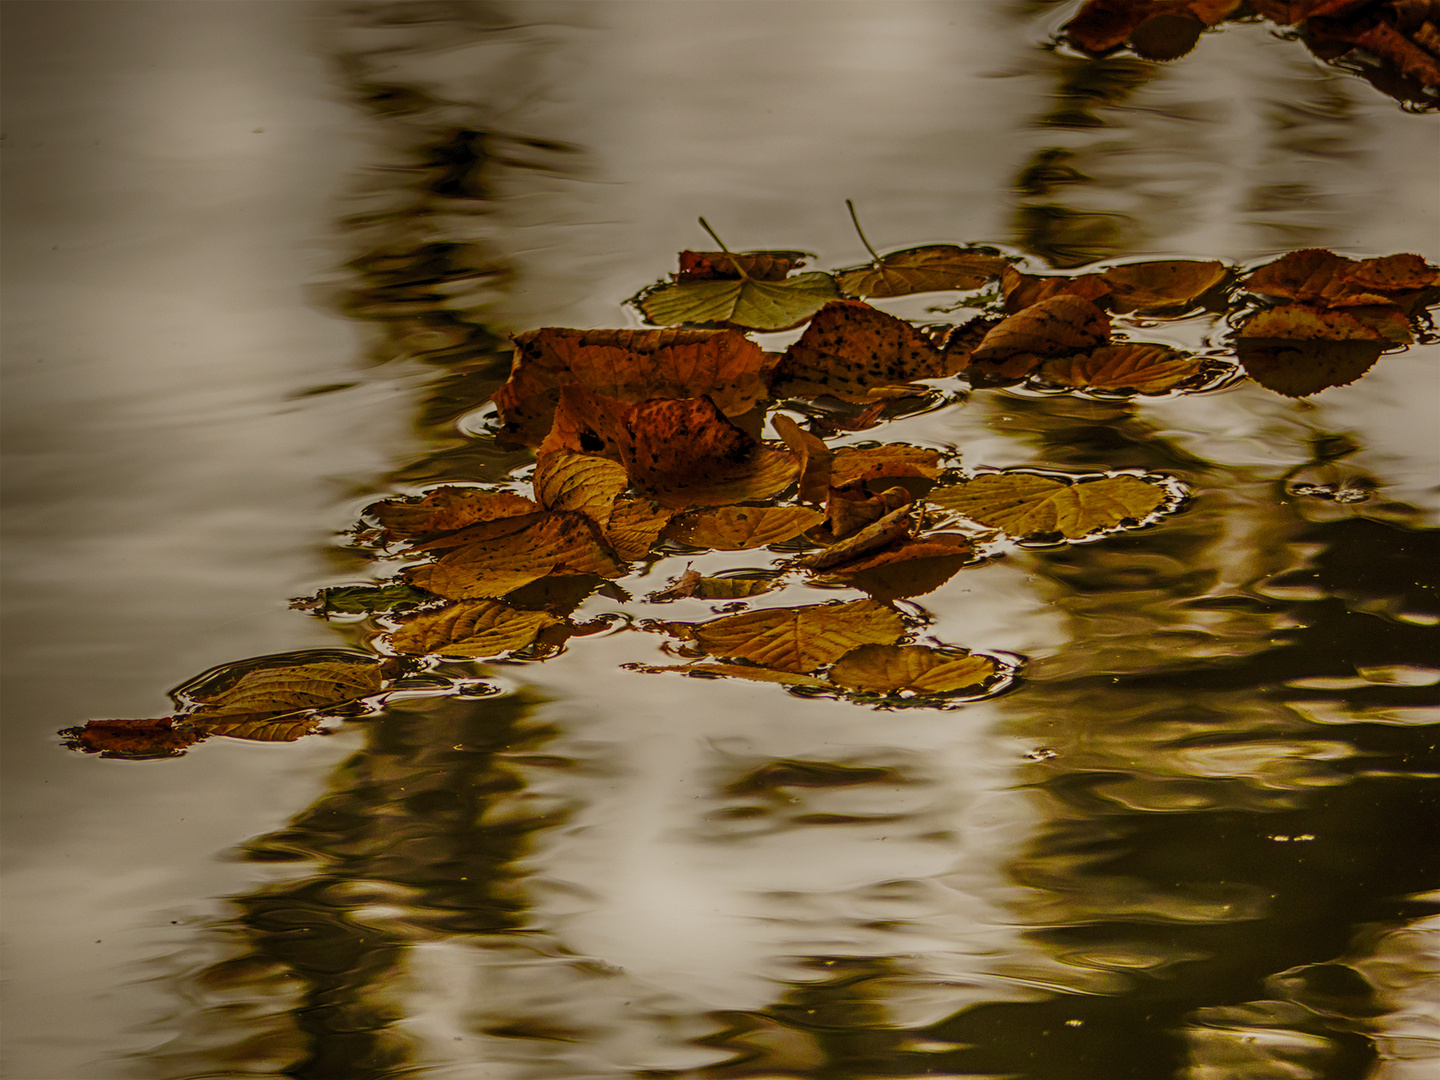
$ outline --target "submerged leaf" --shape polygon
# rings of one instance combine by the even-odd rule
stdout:
[[[952,245],[928,245],[888,253],[870,264],[836,272],[841,292],[847,296],[884,298],[906,296],[921,292],[953,290],[966,291],[978,289],[1008,266],[1008,261],[1001,257]]]
[[[809,672],[832,662],[861,643],[894,643],[905,633],[904,623],[893,609],[867,599],[843,604],[825,604],[747,612],[692,626],[692,637],[710,655],[749,660],[769,668],[796,673]]]
[[[807,508],[774,506],[746,507],[727,507],[714,511],[686,514],[674,520],[667,530],[668,535],[691,546],[721,550],[742,550],[755,548],[790,540],[824,521],[824,513]]]
[[[718,324],[763,331],[783,330],[802,324],[827,302],[839,298],[835,280],[829,274],[814,272],[790,277],[780,281],[764,281],[752,279],[680,282],[657,285],[630,300],[652,324],[667,326],[681,324]]]
[[[678,673],[700,678],[733,677],[756,681],[831,690],[833,684],[814,676],[757,666],[709,662],[683,665],[663,666],[642,666],[637,669],[649,673]]]
[[[864,395],[873,388],[951,374],[945,355],[909,323],[854,299],[830,302],[817,312],[801,337],[788,348],[774,371],[773,388],[776,396],[830,392],[841,395]]]
[[[1110,329],[1108,317],[1092,303],[1078,296],[1059,295],[1038,302],[1005,319],[987,333],[981,343],[971,354],[971,365],[989,365],[999,375],[1011,378],[1024,376],[1044,359],[1087,350],[1108,342]]]
[[[1037,376],[1047,383],[1078,389],[1128,391],[1144,394],[1164,393],[1197,374],[1201,363],[1193,356],[1164,345],[1145,343],[1125,343],[1100,347],[1087,354],[1047,359],[1041,366]]]
[[[297,598],[291,601],[291,609],[308,610],[321,615],[333,613],[352,614],[376,613],[400,608],[417,606],[435,600],[433,595],[403,583],[398,584],[343,586],[322,589],[312,597]]]
[[[651,594],[646,598],[648,602],[657,603],[689,598],[697,598],[711,600],[733,600],[744,599],[767,592],[774,587],[774,580],[766,577],[706,577],[693,570],[687,570],[669,588]]]
[[[563,622],[544,611],[522,611],[491,599],[463,600],[436,611],[422,613],[409,618],[387,636],[396,652],[415,655],[435,655],[473,658],[495,656],[530,645],[543,630]]]
[[[983,474],[958,486],[937,488],[927,496],[930,502],[1019,539],[1057,534],[1071,541],[1130,522],[1138,522],[1157,510],[1167,501],[1168,491],[1163,485],[1132,476],[1122,475],[1077,482],[1025,472]]]
[[[970,655],[964,651],[944,652],[929,647],[871,644],[854,649],[839,660],[828,673],[829,680],[848,689],[881,694],[909,691],[924,693],[952,693],[968,689],[980,689],[999,674],[1000,665],[991,657]]]

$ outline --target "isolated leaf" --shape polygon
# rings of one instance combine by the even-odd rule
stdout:
[[[746,507],[726,507],[713,511],[685,514],[671,522],[666,534],[691,546],[721,550],[745,550],[782,542],[793,538],[821,523],[825,516],[821,511],[800,507],[778,506]]]
[[[810,254],[804,252],[783,250],[768,250],[733,253],[722,251],[686,251],[679,252],[679,273],[673,277],[679,281],[718,280],[735,279],[745,276],[758,281],[782,281],[791,271],[804,263]]]
[[[400,497],[383,500],[366,510],[380,522],[384,530],[382,539],[386,543],[457,530],[476,523],[534,512],[538,508],[532,501],[514,493],[469,487],[447,486],[430,490],[422,498]]]
[[[1013,314],[1044,300],[1061,295],[1069,295],[1096,302],[1109,295],[1110,286],[1101,274],[1092,273],[1075,276],[1044,276],[1028,274],[1007,266],[1001,278],[1001,290],[1005,300],[1005,310]],[[980,342],[971,343],[972,350]]]
[[[449,599],[495,598],[548,575],[596,574],[616,578],[625,571],[605,545],[594,522],[575,512],[552,511],[505,519],[464,530],[461,541],[437,562],[408,568],[404,574],[411,583]]]
[[[870,264],[836,272],[840,291],[847,296],[880,298],[906,296],[921,292],[951,290],[965,291],[978,289],[1008,266],[1004,258],[982,252],[972,251],[953,245],[928,245],[888,253]]]
[[[691,636],[710,655],[748,660],[773,669],[794,672],[810,672],[837,659],[856,646],[868,643],[893,643],[903,635],[906,627],[895,610],[867,599],[843,604],[822,604],[791,608],[774,608],[728,616],[691,626]]]
[[[831,483],[834,488],[841,488],[857,482],[910,477],[934,479],[940,474],[939,451],[898,443],[866,448],[842,448],[836,451],[832,464]]]
[[[885,547],[909,535],[914,525],[912,507],[906,504],[818,552],[795,559],[795,565],[819,570],[840,564]]]
[[[630,300],[652,324],[667,326],[681,324],[719,324],[763,331],[783,330],[802,324],[828,301],[838,298],[836,283],[829,274],[812,272],[773,282],[754,280],[676,282],[652,287]]]
[[[375,613],[423,604],[434,600],[435,596],[406,584],[339,586],[319,590],[314,596],[293,599],[290,605],[292,609],[313,611],[322,615],[331,613],[354,614]]]
[[[999,663],[990,657],[971,655],[962,650],[944,652],[923,646],[910,646],[871,644],[858,647],[845,655],[827,673],[831,681],[848,689],[881,694],[908,691],[934,694],[981,688],[1000,673]]]
[[[667,602],[681,599],[694,598],[710,600],[733,600],[744,599],[770,591],[774,586],[773,578],[728,576],[706,577],[696,571],[688,569],[669,587],[646,596],[648,603]]]
[[[824,503],[830,486],[832,465],[834,454],[819,437],[802,429],[791,417],[776,412],[771,418],[771,424],[797,459],[800,470],[797,497],[800,501],[810,503]]]
[[[616,498],[631,485],[624,466],[607,458],[561,449],[537,455],[537,464],[532,482],[537,500],[546,510],[568,510],[582,513],[602,526],[607,521]]]
[[[604,536],[618,556],[626,562],[644,558],[663,533],[675,514],[674,510],[665,508],[653,500],[639,496],[623,496],[616,500],[603,530]]]
[[[1124,264],[1108,268],[1101,276],[1110,289],[1109,307],[1112,311],[1123,312],[1164,310],[1189,307],[1204,294],[1225,279],[1227,271],[1223,264],[1215,261],[1163,260]]]
[[[911,493],[902,487],[894,486],[878,494],[871,494],[862,480],[830,491],[826,504],[825,520],[830,540],[838,540],[850,536],[913,501]]]
[[[800,338],[789,347],[775,369],[772,386],[777,396],[799,392],[813,396],[816,391],[863,396],[873,388],[950,374],[944,355],[909,323],[856,300],[836,300],[820,308]]]
[[[1110,332],[1108,317],[1092,303],[1078,296],[1059,295],[1038,302],[1005,319],[987,333],[981,343],[971,354],[972,367],[981,364],[989,366],[999,375],[1013,378],[1025,375],[1044,359],[1084,351],[1106,343]]]
[[[926,594],[941,586],[967,564],[975,561],[975,552],[969,537],[956,533],[933,533],[919,538],[904,538],[882,550],[833,567],[817,575],[818,580],[845,584],[869,593],[875,599],[885,601]]]
[[[241,670],[235,679],[223,670],[203,677],[205,684],[190,683],[174,692],[178,702],[187,698],[194,703],[185,719],[209,733],[260,741],[291,741],[313,731],[318,721],[316,714],[379,692],[383,683],[379,660],[358,656],[353,660],[330,659],[259,666],[227,665]]]
[[[155,719],[127,719],[90,721],[81,727],[73,727],[60,732],[68,747],[90,753],[99,753],[102,757],[140,760],[179,756],[190,745],[205,738],[207,734],[184,726],[176,727],[172,716]]]
[[[434,655],[460,657],[490,657],[527,646],[545,629],[562,624],[562,620],[542,611],[522,611],[491,599],[463,600],[433,612],[425,612],[405,619],[399,627],[387,635],[391,645],[397,652],[414,655]]]
[[[1090,353],[1047,359],[1036,374],[1046,383],[1080,389],[1121,391],[1126,390],[1144,394],[1158,394],[1169,390],[1197,374],[1201,363],[1191,355],[1163,345],[1146,343],[1126,343],[1100,347]]]
[[[1167,491],[1162,485],[1133,476],[1123,475],[1076,482],[1024,472],[984,474],[957,486],[937,488],[926,497],[930,502],[1019,539],[1057,534],[1071,540],[1145,518],[1166,503]]]
[[[769,499],[797,480],[799,464],[790,452],[762,445],[721,415],[712,403],[704,397],[680,400],[665,399],[643,402],[633,408],[627,421],[630,442],[622,450],[631,481],[666,507],[681,508],[693,505],[711,506]]]
[[[1364,374],[1374,364],[1388,343],[1383,333],[1356,318],[1351,310],[1327,310],[1298,305],[1288,305],[1260,311],[1240,329],[1236,344],[1237,354],[1248,375],[1263,386],[1288,397],[1304,397],[1334,386],[1349,384]]]

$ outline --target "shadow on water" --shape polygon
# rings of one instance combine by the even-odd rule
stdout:
[[[960,579],[924,600],[942,618],[969,620],[977,647],[1012,648],[1030,660],[1016,692],[951,713],[883,714],[760,688],[617,672],[634,635],[599,635],[544,665],[496,665],[523,688],[492,697],[401,695],[365,725],[366,745],[331,777],[329,792],[282,830],[244,845],[242,858],[274,866],[276,879],[234,900],[234,919],[213,931],[216,960],[183,978],[179,1036],[139,1064],[151,1076],[424,1077],[861,1077],[942,1075],[1125,1080],[1364,1076],[1422,1053],[1416,987],[1440,965],[1423,931],[1440,887],[1440,795],[1435,782],[1436,541],[1415,509],[1351,478],[1356,502],[1295,478],[1345,469],[1344,440],[1250,386],[1209,398],[1235,437],[1301,449],[1287,465],[1208,458],[1146,406],[1002,392],[975,396],[952,425],[1046,468],[1164,471],[1190,486],[1190,505],[1160,525],[1088,544],[1022,550],[983,581]],[[396,489],[506,480],[532,456],[502,447],[473,420],[509,372],[509,342],[538,256],[510,213],[561,188],[595,182],[584,147],[509,130],[541,92],[532,64],[586,16],[584,4],[342,4],[324,31],[344,87],[375,117],[381,159],[347,203],[342,232],[356,246],[333,302],[373,328],[370,360],[417,372],[426,389],[415,422],[429,449],[386,479]],[[1041,144],[1016,180],[1013,241],[1063,267],[1160,246],[1183,250],[1199,233],[1159,203],[1217,200],[1203,174],[1176,179],[1195,125],[1221,132],[1224,118],[1138,106],[1146,93],[1184,95],[1152,63],[1050,58],[1057,86],[1031,133]],[[1267,171],[1225,220],[1262,219],[1258,248],[1325,238],[1338,202]],[[1327,72],[1317,94],[1269,115],[1275,154],[1302,145],[1343,160],[1348,98]],[[1302,194],[1323,204],[1290,222],[1274,208]],[[1127,133],[1145,144],[1154,170],[1106,138]],[[339,552],[337,565],[360,571],[359,553]]]

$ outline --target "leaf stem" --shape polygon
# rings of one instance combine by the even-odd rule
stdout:
[[[723,252],[729,257],[733,267],[742,279],[749,281],[750,277],[743,269],[735,255],[731,253],[724,243],[702,216],[698,220],[702,227],[720,247]]]
[[[855,229],[867,251],[872,255],[874,262],[878,265],[882,261],[881,257],[870,244],[861,227],[852,201],[848,197],[845,201]]]

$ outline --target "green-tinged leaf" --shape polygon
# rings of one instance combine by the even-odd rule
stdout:
[[[806,321],[827,302],[840,297],[834,279],[826,273],[810,272],[773,282],[750,279],[676,282],[652,287],[631,300],[651,324],[666,326],[685,324],[705,325],[716,324],[763,331],[789,329]]]
[[[191,705],[185,720],[207,733],[263,741],[290,741],[314,730],[318,714],[378,692],[384,684],[379,659],[357,655],[353,660],[334,658],[259,664],[253,660],[223,667],[174,691],[178,703]]]
[[[375,613],[416,606],[435,600],[432,594],[403,583],[384,585],[341,586],[322,589],[313,596],[293,599],[290,605],[292,609],[312,611],[322,615],[331,613],[352,614]]]
[[[1168,497],[1167,489],[1161,484],[1125,474],[1080,482],[1023,472],[984,474],[960,485],[937,488],[927,496],[928,501],[1019,539],[1057,534],[1067,539],[1080,539],[1094,533],[1144,519],[1162,507]]]
[[[922,646],[870,644],[858,647],[840,658],[827,674],[831,681],[850,690],[884,694],[906,691],[922,693],[952,693],[969,689],[978,690],[1000,673],[999,663],[990,657],[970,655],[963,650],[945,652]]]
[[[477,599],[458,602],[433,612],[426,612],[410,617],[387,636],[391,645],[397,652],[415,655],[434,655],[475,658],[496,656],[531,644],[542,631],[564,621],[542,611],[518,610],[495,600]]]

